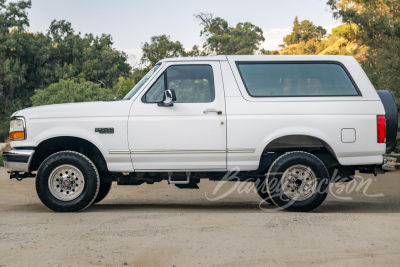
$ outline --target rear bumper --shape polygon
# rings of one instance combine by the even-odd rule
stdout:
[[[392,171],[396,170],[396,164],[397,156],[390,154],[384,154],[383,157],[383,162],[382,169],[385,171]]]
[[[5,169],[9,172],[29,172],[30,170],[30,164],[33,157],[33,155],[35,151],[33,150],[9,150],[11,151],[6,151],[2,154]]]

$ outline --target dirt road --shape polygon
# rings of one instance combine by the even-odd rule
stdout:
[[[208,201],[205,196],[216,197],[213,193],[217,183],[202,179],[199,190],[179,189],[164,182],[152,185],[130,186],[113,186],[111,193],[104,201],[80,213],[54,213],[43,206],[36,195],[33,178],[20,182],[10,180],[4,168],[0,168],[0,266],[127,266],[280,266],[284,265],[299,266],[309,265],[340,266],[369,266],[373,265],[400,266],[400,172],[377,176],[364,175],[372,182],[365,194],[360,186],[358,193],[349,186],[345,188],[333,187],[333,193],[343,197],[351,197],[352,200],[339,199],[331,194],[321,207],[310,213],[294,213],[273,211],[273,205],[262,205],[267,211],[259,210],[259,197],[254,193],[240,194],[246,187],[237,188],[228,196],[218,201]],[[340,190],[347,190],[350,194],[340,193]],[[222,189],[226,191],[230,189],[225,185]],[[384,196],[376,197],[383,192]]]

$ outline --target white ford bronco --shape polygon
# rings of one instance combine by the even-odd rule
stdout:
[[[220,180],[234,169],[236,179],[256,182],[258,194],[266,201],[288,211],[309,211],[319,206],[326,197],[330,182],[350,181],[356,172],[377,174],[395,169],[396,157],[385,153],[394,147],[397,130],[397,108],[392,94],[388,91],[376,91],[361,67],[353,57],[341,56],[215,56],[194,58],[176,58],[161,60],[121,101],[61,104],[29,108],[13,113],[10,125],[10,139],[13,150],[3,153],[4,166],[10,173],[10,178],[36,177],[36,190],[43,204],[55,211],[80,211],[104,199],[110,190],[113,180],[120,185],[137,185],[165,180],[179,188],[197,188],[201,178]]]

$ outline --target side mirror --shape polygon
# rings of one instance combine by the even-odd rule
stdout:
[[[165,90],[164,93],[163,101],[159,103],[158,102],[158,106],[163,106],[165,107],[169,106],[173,106],[173,102],[177,101],[176,100],[176,95],[174,90],[172,89],[167,89],[169,90]]]

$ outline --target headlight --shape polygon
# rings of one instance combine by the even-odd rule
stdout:
[[[15,117],[11,119],[10,124],[10,133],[9,138],[10,136],[10,141],[12,140],[16,141],[19,140],[23,140],[26,138],[25,133],[25,122],[24,118],[20,117]]]

